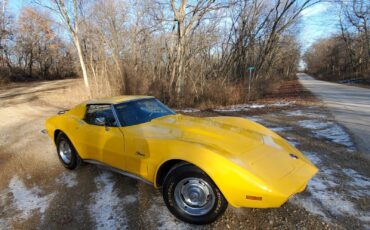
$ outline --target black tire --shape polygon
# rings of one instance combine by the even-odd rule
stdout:
[[[56,144],[58,157],[61,162],[65,168],[72,170],[76,169],[76,168],[82,164],[82,160],[79,156],[73,145],[66,135],[63,133],[59,133],[56,139]],[[71,151],[70,153],[70,157],[67,161],[65,158],[64,154],[61,153],[61,149],[64,147],[62,145],[68,146],[69,147]]]
[[[167,207],[174,216],[185,222],[198,225],[209,224],[218,219],[225,211],[228,205],[228,203],[221,192],[208,175],[200,169],[193,165],[189,164],[185,164],[177,166],[168,173],[163,184],[163,197]],[[207,205],[206,213],[197,213],[197,215],[188,213],[190,208],[193,208],[194,206],[189,205],[181,192],[181,196],[174,194],[178,194],[179,189],[187,185],[191,179],[192,182],[199,180],[199,183],[207,184],[206,191],[212,190],[214,199],[207,196],[206,203],[201,209]],[[198,194],[197,197],[203,197]],[[178,199],[182,199],[180,203]],[[179,185],[181,187],[176,189]],[[208,202],[212,202],[209,205]],[[182,204],[185,207],[181,207]],[[195,206],[197,208],[200,206]]]

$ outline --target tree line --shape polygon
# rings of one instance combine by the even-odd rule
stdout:
[[[310,0],[276,0],[266,1],[258,0],[228,1],[200,0],[196,1],[186,0],[96,0],[92,1],[72,0],[35,0],[33,5],[23,8],[17,19],[3,10],[1,21],[1,76],[3,80],[57,79],[82,75],[88,93],[93,97],[98,97],[125,94],[147,94],[154,95],[173,106],[184,106],[198,104],[219,104],[246,102],[249,80],[252,86],[251,99],[258,98],[269,92],[274,85],[282,80],[294,77],[297,70],[300,54],[300,48],[295,36],[300,13],[318,1]],[[254,67],[251,80],[249,76],[248,67]]]
[[[370,2],[366,0],[340,0],[335,3],[340,5],[341,11],[339,17],[338,26],[340,32],[325,39],[320,40],[311,46],[304,55],[304,60],[307,65],[306,71],[322,79],[336,81],[340,80],[359,79],[370,82]]]

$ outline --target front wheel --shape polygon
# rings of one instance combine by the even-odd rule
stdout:
[[[186,222],[193,224],[210,224],[223,214],[227,207],[228,203],[220,191],[211,179],[200,169],[190,164],[179,166],[179,167],[171,171],[169,175],[166,178],[163,185],[163,198],[170,212],[178,218]]]
[[[72,170],[79,166],[82,162],[81,158],[78,156],[77,152],[71,142],[64,133],[59,133],[56,139],[57,150],[58,156],[61,162],[65,168]]]

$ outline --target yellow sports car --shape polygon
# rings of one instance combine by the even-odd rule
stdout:
[[[243,118],[233,117],[214,117],[200,118],[177,114],[152,96],[121,96],[112,98],[91,100],[81,104],[68,111],[62,112],[46,120],[46,132],[55,143],[60,161],[67,169],[74,169],[83,162],[103,164],[118,172],[147,182],[161,189],[165,203],[174,216],[184,221],[195,224],[208,224],[217,219],[225,210],[229,204],[235,207],[269,208],[282,206],[292,195],[303,191],[311,177],[317,172],[317,168],[298,150],[281,137],[258,123]]]

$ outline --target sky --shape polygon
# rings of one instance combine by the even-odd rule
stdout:
[[[312,44],[319,39],[327,37],[338,31],[338,13],[339,9],[332,4],[327,2],[323,2],[315,5],[303,11],[301,17],[301,23],[299,24],[300,32],[298,38],[302,48],[302,54]],[[8,10],[16,16],[18,16],[22,7],[32,4],[33,0],[8,0]]]
[[[319,39],[326,38],[334,33],[338,32],[339,8],[330,3],[326,2],[322,2],[315,5],[307,9],[302,12],[301,24],[300,26],[301,30],[298,36],[299,41],[302,47],[302,53],[312,44]]]

